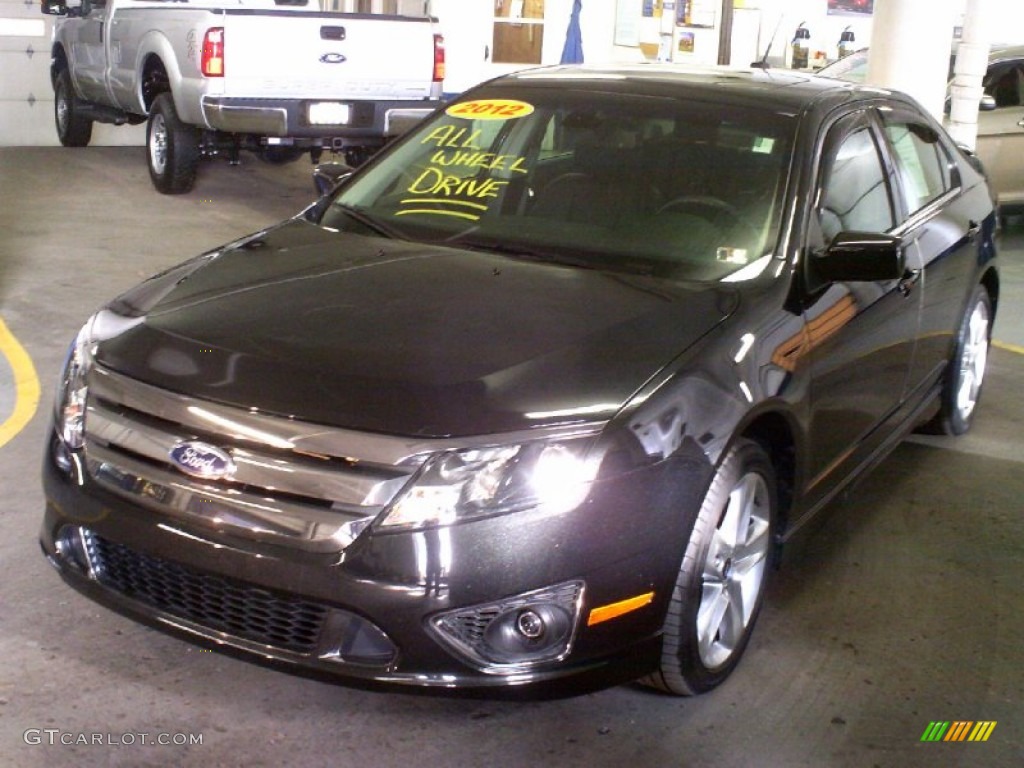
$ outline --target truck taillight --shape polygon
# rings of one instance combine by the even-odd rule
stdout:
[[[434,34],[434,59],[433,74],[432,78],[433,82],[439,82],[444,80],[445,74],[445,52],[444,39],[442,35]]]
[[[224,28],[211,28],[206,31],[203,41],[201,56],[201,71],[204,76],[211,77],[224,77]]]

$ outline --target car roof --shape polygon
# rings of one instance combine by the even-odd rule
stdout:
[[[990,63],[1007,59],[1024,58],[1024,45],[1001,45],[994,45],[990,48],[989,59]]]
[[[869,48],[865,47],[858,50],[825,66],[819,73],[823,76],[840,79],[852,69],[863,66],[868,60]],[[1012,59],[1024,59],[1024,45],[996,43],[989,46],[988,65],[1002,61]],[[956,51],[956,44],[951,52],[955,55]]]
[[[525,70],[500,77],[489,84],[494,85],[528,84],[562,88],[569,87],[636,94],[677,95],[683,92],[693,98],[735,105],[756,106],[798,114],[821,102],[841,102],[858,98],[878,97],[883,92],[876,89],[869,91],[842,80],[823,78],[790,70],[722,67],[697,67],[652,62],[620,65],[558,65]]]

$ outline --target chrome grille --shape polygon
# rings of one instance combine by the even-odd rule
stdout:
[[[138,506],[204,526],[216,532],[238,538],[321,553],[342,551],[402,490],[429,455],[449,450],[511,444],[565,434],[564,427],[552,426],[515,433],[457,438],[409,438],[358,432],[201,400],[140,382],[95,364],[89,372],[84,454],[86,472],[99,485]],[[172,449],[191,440],[204,441],[229,455],[236,469],[228,478],[212,480],[186,475],[169,461]],[[598,429],[598,425],[579,426],[580,433]]]
[[[314,654],[328,609],[323,605],[275,594],[267,590],[219,576],[201,573],[177,564],[140,553],[90,532],[84,532],[83,541],[92,571],[101,584],[121,594],[172,616],[194,622],[208,628],[261,644],[305,654]]]
[[[369,436],[201,401],[138,382],[97,366],[90,375],[86,424],[85,465],[91,478],[108,490],[155,511],[203,524],[222,532],[314,551],[336,551],[344,548],[361,529],[363,522],[379,513],[404,486],[423,459],[417,458],[424,445],[393,438]],[[185,475],[170,462],[170,452],[176,445],[189,440],[204,440],[229,454],[236,468],[230,478],[211,480]]]

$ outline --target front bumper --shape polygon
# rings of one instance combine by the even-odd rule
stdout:
[[[202,102],[203,118],[208,128],[225,132],[268,136],[313,139],[374,140],[379,142],[399,136],[444,103],[439,100],[416,100],[376,101],[313,99],[268,99],[204,96]],[[334,102],[349,106],[349,121],[336,125],[311,125],[307,118],[310,102]]]
[[[360,685],[560,695],[577,693],[639,677],[655,668],[660,650],[660,633],[681,553],[682,507],[699,502],[700,482],[663,483],[674,462],[628,473],[572,513],[551,518],[519,513],[446,528],[407,533],[365,534],[342,552],[313,552],[233,539],[129,503],[94,483],[87,475],[73,479],[56,466],[48,450],[43,472],[47,503],[41,534],[42,550],[67,583],[89,597],[132,618],[201,643],[291,671]],[[559,589],[578,584],[573,634],[565,654],[528,665],[480,664],[443,641],[432,627],[437,617],[468,609],[486,614],[490,607]],[[653,591],[650,603],[609,621],[590,622],[592,609]],[[90,547],[100,553],[92,559],[82,553]]]

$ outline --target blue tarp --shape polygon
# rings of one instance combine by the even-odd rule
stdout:
[[[561,64],[583,63],[584,59],[580,26],[580,16],[582,0],[574,0],[573,7],[566,34],[566,38],[561,57]]]

